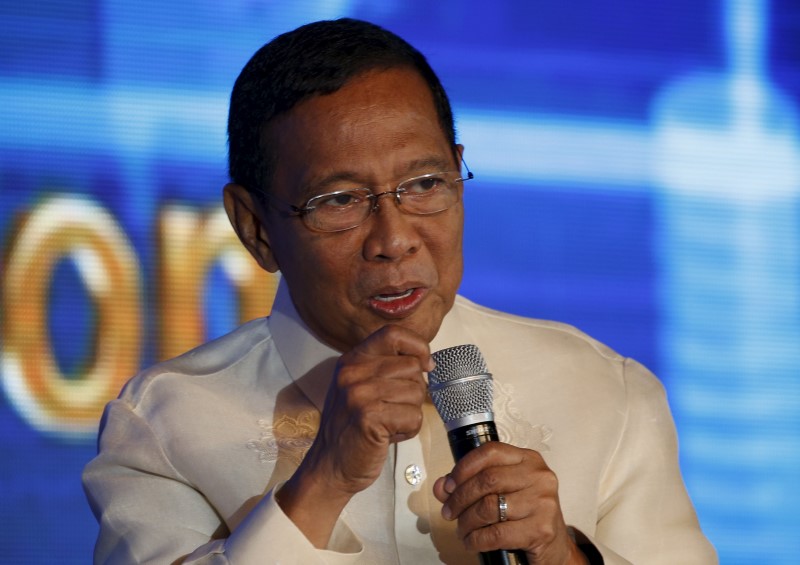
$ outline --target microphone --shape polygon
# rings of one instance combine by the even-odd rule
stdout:
[[[490,441],[499,441],[492,410],[493,390],[492,375],[488,371],[484,360],[478,348],[473,345],[461,345],[434,352],[432,356],[436,364],[435,369],[428,374],[430,396],[445,425],[453,457],[456,462],[470,451]],[[482,565],[528,565],[528,559],[522,550],[496,550],[480,553],[480,561]]]

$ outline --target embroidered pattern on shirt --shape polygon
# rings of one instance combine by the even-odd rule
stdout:
[[[319,426],[320,416],[318,411],[310,410],[300,413],[297,418],[286,415],[277,418],[274,423],[264,419],[259,419],[258,424],[262,431],[259,438],[247,442],[247,448],[254,450],[258,453],[259,460],[263,463],[276,462],[279,457],[288,459],[297,466],[302,461],[316,436]]]
[[[548,443],[552,436],[552,429],[548,426],[541,424],[532,424],[525,420],[516,406],[514,400],[516,394],[515,387],[511,384],[505,384],[494,379],[493,386],[495,392],[493,406],[498,433],[500,440],[519,447],[532,449],[541,452],[550,450]]]

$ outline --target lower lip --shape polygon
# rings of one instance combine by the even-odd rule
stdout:
[[[415,288],[409,295],[393,300],[384,301],[373,298],[369,300],[369,304],[372,309],[384,317],[395,318],[403,318],[409,316],[416,308],[422,300],[426,291],[422,288]]]

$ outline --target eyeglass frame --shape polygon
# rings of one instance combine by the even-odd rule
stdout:
[[[305,201],[302,206],[296,206],[270,193],[263,191],[257,191],[256,196],[272,206],[287,217],[300,217],[305,227],[309,230],[324,233],[336,233],[351,230],[363,224],[379,206],[378,199],[386,195],[395,195],[395,201],[402,212],[413,215],[430,215],[445,211],[456,204],[458,200],[446,208],[427,213],[421,213],[409,212],[402,208],[400,195],[405,193],[405,190],[400,190],[401,186],[415,180],[428,178],[447,173],[454,173],[460,171],[442,171],[411,177],[398,183],[394,190],[385,191],[377,194],[373,193],[371,188],[363,187],[330,192],[313,196]],[[368,212],[360,222],[352,226],[333,230],[326,230],[310,225],[304,218],[316,208],[309,205],[312,201],[345,193],[352,192],[359,190],[367,190],[371,193],[365,197],[373,201],[372,206],[368,208]],[[462,183],[474,179],[474,175],[462,157],[462,162],[467,174],[453,181]],[[275,201],[289,208],[288,211],[279,209],[270,201]]]

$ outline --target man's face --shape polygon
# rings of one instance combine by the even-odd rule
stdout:
[[[412,329],[430,342],[452,305],[462,274],[463,208],[461,202],[442,212],[424,217],[402,213],[390,195],[379,199],[379,207],[362,225],[344,232],[322,233],[309,230],[298,217],[282,217],[270,208],[264,214],[270,254],[287,281],[294,304],[303,320],[324,342],[341,351],[347,351],[383,326],[392,323]],[[276,197],[299,206],[313,196],[338,190],[368,187],[376,193],[394,189],[402,180],[427,173],[458,170],[459,164],[440,126],[427,83],[414,71],[402,68],[364,73],[352,79],[334,94],[314,96],[273,121],[265,132],[278,149],[271,190]]]

